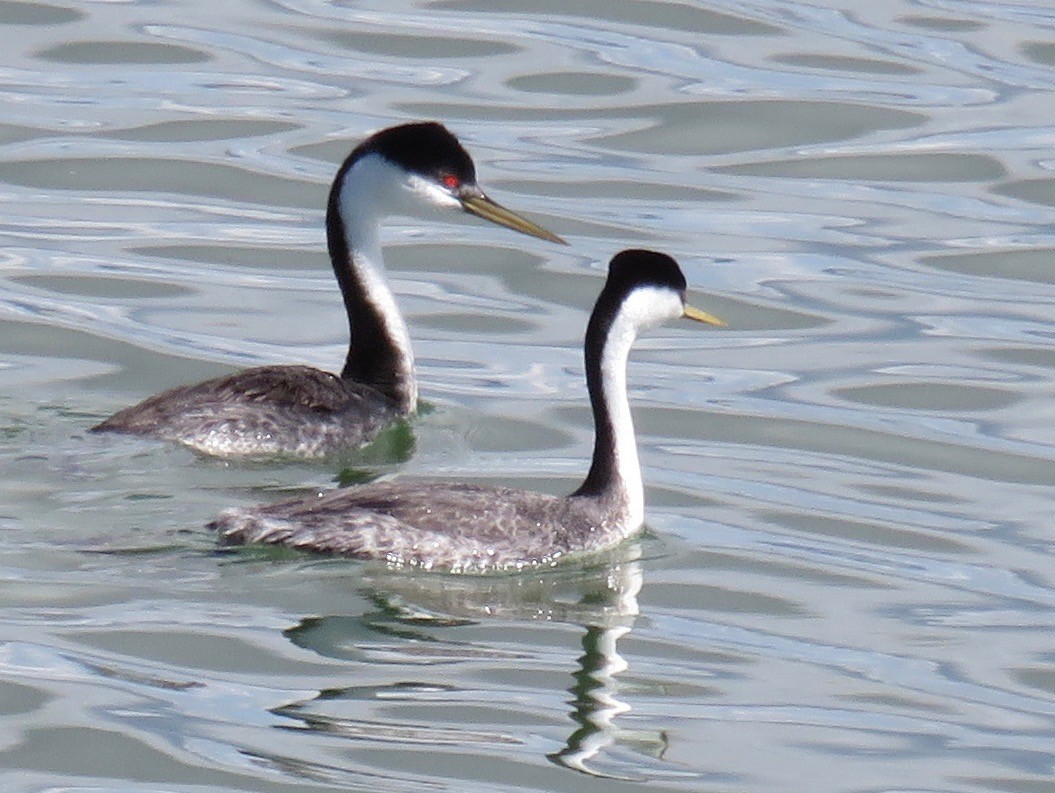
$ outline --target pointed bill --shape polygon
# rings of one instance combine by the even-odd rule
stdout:
[[[568,244],[565,240],[495,202],[482,193],[467,195],[462,195],[460,199],[465,210],[484,219],[534,237],[561,244]]]
[[[683,316],[686,318],[720,327],[724,327],[728,324],[721,319],[713,315],[707,313],[692,306],[685,304]]]

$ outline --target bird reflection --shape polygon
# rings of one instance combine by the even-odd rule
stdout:
[[[579,658],[580,666],[573,674],[575,681],[571,689],[573,709],[571,717],[579,726],[568,739],[564,748],[547,756],[555,763],[591,775],[612,777],[616,775],[598,772],[587,764],[617,739],[619,731],[615,723],[616,717],[631,710],[630,706],[618,698],[618,684],[615,676],[629,668],[626,662],[617,652],[616,641],[631,630],[628,626],[614,626],[606,628],[588,625],[582,642],[585,653]],[[633,778],[621,775],[617,778],[629,780]]]
[[[457,642],[436,632],[449,627],[486,624],[492,620],[550,622],[582,626],[582,649],[569,688],[573,729],[562,748],[547,757],[557,765],[595,776],[627,780],[635,777],[599,770],[592,763],[617,740],[656,756],[664,753],[666,736],[660,731],[623,731],[616,720],[632,708],[620,698],[618,676],[629,668],[617,649],[618,640],[631,631],[639,611],[637,598],[642,582],[639,544],[627,543],[580,569],[559,568],[536,576],[481,577],[390,574],[380,572],[360,582],[356,589],[378,607],[367,615],[309,617],[284,633],[293,644],[328,657],[374,664],[388,662],[431,665],[481,659],[500,659],[514,669],[529,669],[533,657],[514,648],[482,647],[476,642]],[[274,713],[296,721],[299,728],[353,739],[451,745],[484,745],[521,744],[521,740],[506,730],[368,720],[347,717],[348,702],[456,702],[462,709],[473,707],[457,697],[460,690],[455,684],[385,683],[321,691],[316,697],[277,708]],[[497,690],[485,706],[501,707],[503,693]],[[510,694],[511,706],[522,712],[523,696]],[[379,634],[389,641],[378,643]]]

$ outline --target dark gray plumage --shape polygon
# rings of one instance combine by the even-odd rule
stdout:
[[[95,427],[94,431],[117,431],[183,443],[204,453],[218,456],[283,455],[307,458],[329,455],[343,450],[358,448],[373,439],[384,427],[402,416],[393,403],[371,387],[311,367],[291,365],[259,367],[196,384],[170,389],[118,413]]]
[[[613,258],[606,283],[591,316],[585,340],[586,376],[595,422],[595,442],[592,466],[582,486],[569,496],[559,497],[518,489],[459,483],[374,483],[247,509],[230,509],[211,524],[225,544],[260,543],[345,556],[383,560],[391,565],[468,572],[519,569],[549,565],[570,555],[597,551],[616,544],[637,530],[643,522],[643,489],[625,383],[627,356],[639,330],[679,316],[720,325],[721,321],[684,304],[685,280],[673,258],[649,251],[625,251]]]
[[[613,534],[622,534],[618,519],[625,513],[625,504],[613,503],[608,495],[559,497],[513,488],[495,488],[463,483],[418,483],[386,482],[332,491],[313,498],[288,500],[250,510],[230,510],[211,524],[225,544],[262,543],[343,556],[380,559],[392,565],[431,569],[438,566],[454,572],[482,572],[548,565],[570,554],[592,551],[613,544]]]

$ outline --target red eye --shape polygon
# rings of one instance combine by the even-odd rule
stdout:
[[[444,186],[451,190],[455,190],[460,187],[461,183],[460,179],[456,176],[452,174],[441,176],[441,181]]]

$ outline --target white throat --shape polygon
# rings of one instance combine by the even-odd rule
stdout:
[[[622,487],[627,506],[627,531],[636,530],[644,521],[644,497],[642,476],[627,389],[627,369],[630,350],[640,331],[656,325],[665,320],[683,315],[683,304],[678,294],[669,289],[646,287],[636,289],[626,297],[611,325],[601,355],[600,369],[602,389],[607,405],[613,432],[614,448],[613,473]]]
[[[379,234],[380,222],[384,216],[401,212],[400,182],[407,178],[403,171],[380,157],[368,156],[357,162],[345,175],[339,199],[339,207],[350,259],[348,266],[353,268],[361,285],[364,299],[371,304],[381,318],[384,330],[399,354],[402,373],[411,390],[410,409],[417,403],[417,386],[414,374],[414,358],[409,331],[387,279]]]

